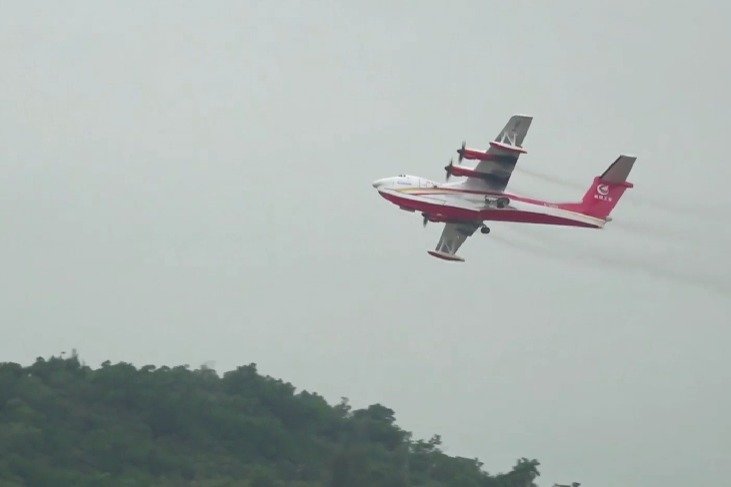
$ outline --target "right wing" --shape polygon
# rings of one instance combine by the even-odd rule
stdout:
[[[464,262],[463,258],[456,255],[456,252],[465,240],[469,237],[480,227],[481,223],[477,222],[461,222],[457,223],[446,223],[439,241],[434,251],[428,251],[429,254],[435,257],[451,261],[457,261]]]

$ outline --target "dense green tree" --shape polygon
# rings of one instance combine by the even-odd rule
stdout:
[[[478,460],[448,456],[442,452],[440,436],[425,440],[412,440],[411,434],[397,427],[393,410],[378,404],[354,411],[345,399],[332,407],[318,394],[297,390],[291,384],[259,374],[254,363],[220,375],[210,368],[135,366],[130,364],[105,362],[96,370],[82,364],[74,352],[70,357],[39,358],[27,368],[14,363],[0,363],[0,486],[155,486],[346,487],[452,486],[469,487],[530,487],[538,474],[538,461],[521,458],[509,473],[489,476]]]

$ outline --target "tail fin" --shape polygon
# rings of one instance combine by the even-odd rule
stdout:
[[[636,159],[634,156],[620,155],[601,176],[596,177],[580,203],[573,203],[558,205],[562,208],[582,213],[594,217],[606,219],[614,208],[626,189],[632,188],[633,184],[626,181]]]

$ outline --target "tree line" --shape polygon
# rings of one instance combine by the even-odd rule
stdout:
[[[293,385],[258,373],[254,363],[220,375],[206,366],[193,370],[186,366],[158,367],[106,362],[96,369],[83,365],[75,353],[70,357],[39,358],[27,368],[15,363],[0,363],[0,487],[21,486],[138,486],[365,487],[436,486],[483,487],[530,487],[538,474],[538,461],[520,458],[510,472],[490,475],[479,460],[446,455],[440,448],[441,441],[437,434],[428,440],[417,440],[395,423],[394,411],[378,403],[362,409],[351,409],[346,399],[332,406],[316,393],[297,391]]]

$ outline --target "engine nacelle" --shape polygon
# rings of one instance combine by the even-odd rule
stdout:
[[[491,161],[513,163],[517,161],[517,155],[509,154],[496,154],[477,149],[467,148],[456,150],[462,160],[463,159],[485,161]]]
[[[462,158],[470,160],[489,160],[489,155],[484,151],[468,148],[464,148],[466,149],[461,149],[457,151]]]
[[[461,166],[456,165],[451,167],[450,171],[452,175],[460,177],[480,177],[484,174],[472,168]]]

